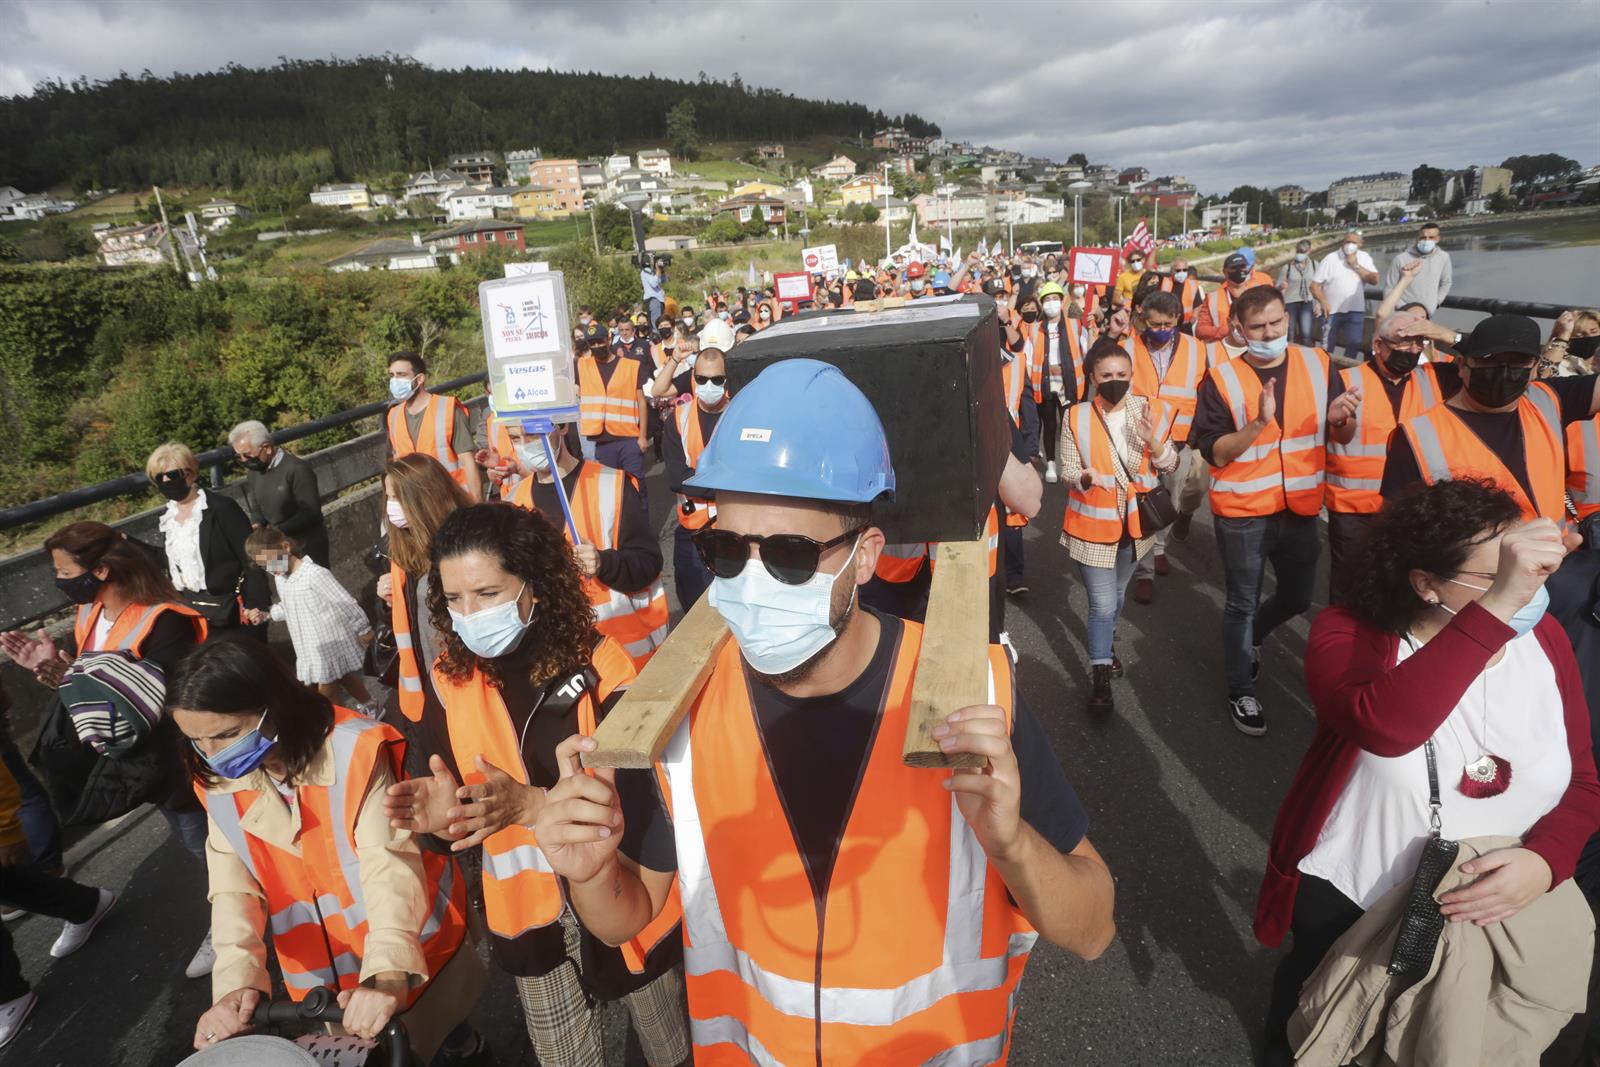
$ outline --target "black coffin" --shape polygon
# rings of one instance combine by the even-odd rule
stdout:
[[[998,319],[992,298],[977,295],[921,300],[877,312],[836,311],[787,317],[727,353],[729,384],[736,392],[776,360],[809,357],[837,365],[874,405],[887,433],[897,483],[894,504],[879,504],[874,515],[891,543],[980,539],[1011,444],[1011,428],[1002,386]]]

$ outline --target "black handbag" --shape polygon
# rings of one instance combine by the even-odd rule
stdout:
[[[1129,485],[1129,493],[1133,495],[1135,506],[1141,522],[1142,536],[1147,537],[1171,525],[1177,520],[1179,513],[1166,487],[1158,482],[1155,487],[1147,491],[1137,492],[1133,490],[1131,477],[1113,441],[1111,448],[1112,455]],[[1094,408],[1095,415],[1100,418],[1102,426],[1110,436],[1110,428],[1098,408]]]
[[[1434,894],[1443,878],[1456,862],[1460,843],[1442,837],[1440,815],[1441,800],[1434,745],[1431,739],[1424,746],[1429,781],[1430,830],[1412,882],[1387,971],[1392,976],[1414,980],[1424,976],[1431,967],[1445,921]]]
[[[372,638],[364,650],[363,659],[363,673],[379,680],[387,687],[394,688],[398,682],[398,644],[391,625],[387,619],[380,618],[373,625]]]
[[[211,627],[229,627],[241,624],[243,620],[243,604],[240,596],[245,576],[241,574],[231,593],[215,594],[208,592],[183,592],[184,600],[201,614]]]

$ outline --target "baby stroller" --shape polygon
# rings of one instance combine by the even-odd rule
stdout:
[[[294,1040],[261,1032],[227,1039],[182,1060],[176,1067],[415,1067],[405,1028],[399,1021],[391,1021],[375,1043],[350,1036],[334,1036],[323,1033],[305,1034]],[[316,1024],[342,1022],[343,1014],[332,991],[320,987],[311,991],[303,1001],[262,1001],[255,1010],[254,1021],[257,1028],[281,1027],[303,1030],[321,1027]]]

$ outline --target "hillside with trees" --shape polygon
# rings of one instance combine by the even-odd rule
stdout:
[[[453,153],[537,146],[546,156],[589,155],[642,139],[670,140],[684,150],[686,123],[692,138],[717,141],[864,135],[893,122],[917,136],[937,136],[939,127],[913,114],[890,116],[858,103],[806,99],[781,91],[748,86],[737,73],[727,82],[702,74],[694,81],[547,70],[433,69],[407,57],[389,55],[348,60],[288,61],[264,70],[232,65],[215,72],[158,77],[148,72],[102,81],[44,81],[30,95],[0,98],[0,183],[27,188],[132,188],[169,183],[241,190],[271,200],[280,188],[304,189],[317,182],[374,178],[442,164]]]

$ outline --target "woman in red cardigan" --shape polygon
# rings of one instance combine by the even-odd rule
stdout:
[[[1316,709],[1317,731],[1277,816],[1255,921],[1258,940],[1275,947],[1290,930],[1294,943],[1276,970],[1266,1025],[1265,1064],[1292,1063],[1285,1027],[1303,984],[1335,941],[1390,889],[1410,882],[1428,829],[1428,784],[1423,745],[1433,739],[1441,788],[1443,833],[1454,839],[1500,834],[1520,838],[1523,846],[1492,852],[1462,867],[1478,881],[1441,899],[1448,921],[1486,925],[1512,916],[1571,874],[1584,842],[1600,823],[1600,786],[1591,747],[1588,710],[1569,640],[1555,619],[1545,616],[1545,582],[1566,555],[1561,533],[1549,519],[1523,523],[1513,498],[1487,481],[1461,480],[1435,484],[1388,503],[1371,528],[1348,605],[1326,609],[1314,622],[1306,652],[1306,683]]]

